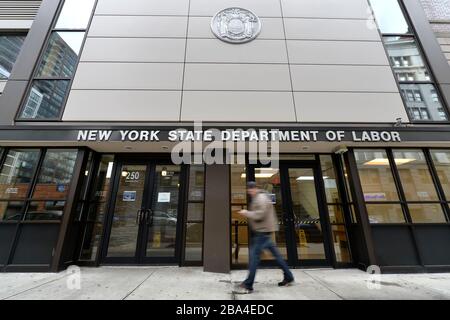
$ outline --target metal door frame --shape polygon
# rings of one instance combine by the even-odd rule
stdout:
[[[184,181],[186,166],[180,166],[180,182],[179,193],[178,214],[176,232],[175,252],[173,257],[145,257],[148,235],[148,225],[143,225],[142,220],[147,218],[141,216],[138,228],[138,233],[136,241],[135,257],[107,257],[108,248],[111,234],[118,189],[119,188],[121,169],[124,164],[139,165],[147,166],[144,184],[144,192],[141,205],[141,211],[149,209],[152,199],[156,166],[160,164],[172,165],[169,159],[160,157],[156,158],[143,155],[117,155],[115,160],[111,185],[112,185],[109,197],[109,206],[105,215],[104,230],[102,237],[100,255],[99,261],[100,265],[139,265],[180,264],[181,262],[183,224],[184,202],[185,199],[184,192],[186,181]]]
[[[282,193],[284,197],[283,200],[283,205],[285,213],[286,232],[290,232],[290,243],[287,244],[289,253],[289,246],[291,254],[289,256],[290,264],[297,267],[314,266],[333,266],[333,255],[330,230],[330,224],[326,202],[324,186],[322,182],[323,178],[321,172],[320,162],[316,161],[310,161],[294,162],[288,161],[281,163],[280,168],[281,187],[285,190]],[[289,169],[298,169],[312,169],[314,177],[315,190],[317,203],[322,231],[325,259],[303,259],[297,249],[295,238],[295,232],[292,195],[289,179]]]
[[[280,162],[279,170],[280,174],[280,183],[282,200],[283,216],[283,224],[285,228],[286,247],[288,259],[287,260],[288,264],[294,267],[306,267],[310,266],[319,267],[333,266],[334,262],[334,254],[329,217],[321,171],[320,162],[317,158],[316,160],[289,160]],[[295,235],[295,228],[293,222],[293,214],[291,188],[289,182],[289,168],[308,168],[313,170],[316,195],[324,244],[325,259],[301,259],[297,250]],[[247,171],[249,179],[255,181],[255,169],[260,168],[267,168],[271,165],[249,165]],[[261,261],[261,266],[275,266],[275,261]],[[252,231],[249,228],[249,238]]]

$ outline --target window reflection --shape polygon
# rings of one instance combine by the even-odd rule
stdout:
[[[362,188],[364,193],[364,198],[367,203],[366,206],[368,213],[370,223],[405,223],[403,212],[400,204],[383,204],[383,202],[390,201],[399,201],[397,190],[393,176],[389,159],[385,150],[377,149],[372,150],[359,150],[355,151],[355,156]]]
[[[332,225],[332,233],[335,253],[336,257],[336,261],[343,263],[351,263],[352,259],[350,253],[350,249],[346,229],[344,225]]]
[[[27,149],[11,149],[6,156],[0,175],[0,199],[23,199],[27,197],[27,193],[38,163],[40,153],[39,150],[33,149],[25,150]]]
[[[422,81],[430,81],[430,76],[427,70],[417,44],[413,37],[385,37],[383,38],[389,57],[390,61],[399,81],[403,82]]]
[[[37,74],[38,77],[69,77],[73,76],[84,37],[84,32],[55,32],[51,35],[47,49],[44,55]]]
[[[43,120],[58,120],[61,116],[62,111],[68,91],[69,85],[76,68],[80,51],[92,12],[96,0],[65,0],[54,29],[50,36],[31,87],[19,118],[23,120],[30,119]]]
[[[204,165],[191,165],[189,171],[189,185],[188,208],[186,217],[185,231],[186,229],[185,238],[185,261],[190,262],[201,262],[203,258],[203,231],[204,209],[205,168]]]
[[[340,198],[337,186],[337,182],[336,177],[335,170],[331,156],[320,156],[321,166],[325,189],[326,197],[328,203],[336,203],[340,202]]]
[[[33,195],[33,199],[66,199],[68,194],[69,187],[71,182],[77,156],[77,150],[48,150],[43,161]]]
[[[0,35],[0,80],[5,80],[9,78],[14,65],[16,61],[26,37],[26,35],[9,35],[3,34],[5,35]]]
[[[412,120],[423,121],[447,121],[448,117],[440,101],[434,85],[430,84],[401,84],[400,89],[406,103],[407,110]]]
[[[328,206],[328,213],[332,231],[336,261],[342,263],[350,263],[352,260],[350,252],[350,245],[348,240],[346,222],[344,211],[344,206],[338,189],[337,174],[336,176],[337,170],[334,164],[333,159],[330,155],[320,155],[320,161],[323,181],[324,183],[326,198]]]
[[[401,199],[389,199],[386,195],[386,191],[375,195],[383,201],[373,199],[369,201],[365,192],[366,202],[366,206],[371,223],[402,223],[406,222],[405,216],[408,216],[408,222],[419,223],[445,223],[446,221],[444,212],[435,183],[433,179],[427,159],[424,153],[421,149],[393,149],[391,160],[395,164],[395,168],[389,168],[390,170],[394,169],[399,177],[399,187],[403,191]],[[366,150],[355,151],[355,156],[359,161],[358,167],[361,179],[361,182],[364,192],[368,185],[368,181],[363,177],[368,175],[364,166],[388,166],[389,160],[384,150],[378,150],[374,151]],[[443,162],[447,161],[444,153],[438,151],[432,155],[435,162]],[[376,159],[363,163],[362,158],[366,158],[371,153],[377,153]],[[445,165],[438,170],[439,166],[437,166],[438,174],[446,181]],[[384,187],[391,183],[385,180]],[[382,203],[387,201],[391,201],[394,203]],[[380,157],[383,153],[384,157]],[[372,154],[371,158],[375,158]]]
[[[26,216],[26,220],[61,220],[64,212],[65,205],[65,201],[33,201],[28,205]]]
[[[204,198],[204,166],[202,165],[192,165],[190,170],[189,185],[189,200],[192,201],[202,201]]]
[[[378,25],[381,32],[386,34],[406,34],[411,32],[400,5],[397,0],[368,0],[373,10]]]
[[[60,220],[63,215],[68,189],[73,177],[76,159],[78,153],[78,149],[48,149],[44,156],[40,149],[10,149],[5,156],[4,162],[0,174],[0,220],[7,221],[20,221],[25,210],[25,220]],[[30,198],[30,190],[34,191]],[[42,165],[38,166],[42,161]]]
[[[407,201],[434,201],[439,200],[428,166],[425,159],[425,156],[422,151],[416,150],[394,150],[394,156],[406,198]]]
[[[329,205],[328,208],[330,218],[330,222],[333,224],[345,224],[344,213],[342,206],[343,205]]]
[[[62,109],[70,80],[35,80],[31,89],[27,101],[22,111],[21,116],[22,119],[58,119]]]
[[[95,4],[95,0],[65,0],[64,5],[62,9],[56,24],[56,29],[85,29],[87,28],[94,4]]]
[[[1,201],[0,204],[0,221],[20,221],[22,218],[22,214],[25,203],[24,202],[12,201]]]
[[[412,220],[415,223],[444,223],[446,222],[442,207],[440,204],[436,203],[437,204],[408,204],[409,209]]]
[[[365,201],[375,201],[379,202],[384,201],[397,201],[399,200],[389,161],[386,152],[383,150],[359,150],[355,152],[355,156],[363,190]]]
[[[185,261],[202,261],[203,236],[203,223],[186,223],[186,238]]]
[[[175,254],[176,240],[177,236],[176,232],[177,228],[179,202],[181,165],[157,165],[155,169],[155,175],[153,179],[153,197],[151,205],[151,221],[148,230],[148,236],[146,254],[147,257],[173,257]],[[167,195],[169,198],[160,199],[161,195]]]
[[[431,154],[442,188],[447,199],[447,201],[450,201],[450,151],[446,150],[431,150]]]
[[[90,261],[95,260],[100,243],[103,230],[103,226],[107,205],[107,199],[110,187],[114,162],[114,155],[103,155],[100,160],[100,164],[94,179],[93,184],[92,193],[88,196],[90,200],[84,236],[80,258],[80,260],[86,260]]]
[[[405,220],[401,205],[399,204],[385,204],[379,203],[381,204],[368,204],[366,205],[369,217],[369,221],[373,224],[380,223],[405,223]]]
[[[190,203],[188,204],[188,208],[187,217],[188,221],[203,221],[203,216],[204,204],[202,203]]]

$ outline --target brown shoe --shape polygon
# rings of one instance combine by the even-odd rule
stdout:
[[[294,279],[284,279],[283,281],[278,283],[278,286],[283,287],[292,285],[294,283]]]

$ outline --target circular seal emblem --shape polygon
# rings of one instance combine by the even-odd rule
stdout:
[[[258,16],[246,9],[236,7],[232,7],[223,10],[217,13],[212,19],[211,26],[212,31],[216,37],[223,41],[231,43],[246,43],[256,38],[260,33],[262,24]]]

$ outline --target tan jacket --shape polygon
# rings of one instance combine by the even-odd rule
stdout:
[[[275,232],[279,230],[277,217],[275,213],[274,207],[271,200],[269,196],[265,191],[261,191],[252,199],[251,204],[247,212],[246,216],[248,217],[250,226],[253,231],[260,232]]]

